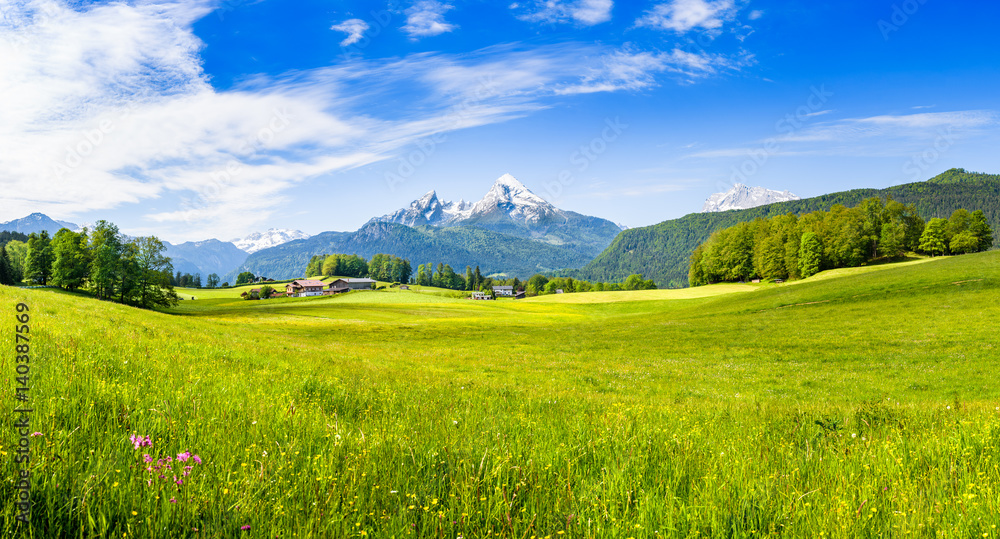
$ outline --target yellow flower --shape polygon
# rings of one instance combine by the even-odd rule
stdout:
[[[132,514],[134,516],[138,515],[137,511],[134,511],[133,509]]]

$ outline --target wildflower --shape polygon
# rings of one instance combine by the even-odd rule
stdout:
[[[177,502],[178,501],[174,498],[172,498],[168,501],[171,503],[172,503],[176,504]]]
[[[174,481],[178,486],[183,485],[183,479],[176,479],[176,475],[175,477],[175,481]]]
[[[251,526],[249,525],[245,525],[241,526],[241,528],[242,531],[249,531],[251,528]]]
[[[148,435],[144,436],[138,435],[131,435],[130,440],[136,450],[141,447],[145,447],[153,445],[150,438]]]
[[[43,434],[39,432],[35,432],[30,435],[32,437],[40,436],[43,436]]]
[[[186,462],[191,456],[192,455],[188,452],[184,452],[177,455],[177,460],[181,462]]]
[[[192,466],[185,466],[184,469],[183,475],[185,476],[189,475],[192,468]]]
[[[146,463],[150,463],[153,461],[152,457],[148,454],[144,454],[143,458]]]
[[[193,459],[195,463],[200,464],[202,464],[202,459],[196,454],[191,458]]]

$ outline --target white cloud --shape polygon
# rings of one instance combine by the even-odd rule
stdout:
[[[737,70],[753,61],[753,57],[748,55],[735,59],[719,55],[687,52],[679,49],[675,49],[669,53],[659,52],[619,50],[604,56],[599,64],[590,68],[590,72],[579,81],[560,88],[558,94],[575,94],[627,90],[639,90],[656,85],[656,74],[663,72],[674,74],[687,83],[716,74],[721,70]]]
[[[674,31],[680,33],[684,33],[697,28],[713,31],[720,29],[725,23],[735,19],[737,10],[733,0],[671,0],[655,6],[636,21],[636,25]]]
[[[340,24],[332,25],[331,30],[348,33],[348,37],[339,43],[343,47],[347,47],[361,40],[365,31],[369,29],[369,24],[360,19],[348,19]]]
[[[565,23],[572,22],[586,26],[590,26],[606,22],[611,20],[611,14],[614,4],[613,0],[536,0],[530,12],[518,15],[519,19],[532,22],[553,23]],[[510,4],[510,9],[517,10],[525,7],[517,3]]]
[[[757,20],[761,18],[764,14],[764,11],[760,10],[754,10],[750,12],[748,16],[749,20]]]
[[[226,92],[212,88],[201,68],[200,43],[190,26],[212,10],[208,1],[184,0],[166,4],[100,4],[75,8],[50,0],[42,0],[9,10],[0,21],[0,183],[0,222],[38,211],[64,218],[141,203],[149,226],[170,241],[241,236],[302,197],[304,182],[397,156],[423,137],[508,120],[551,106],[555,96],[574,93],[643,89],[657,84],[657,73],[679,73],[686,77],[706,76],[736,62],[722,57],[626,50],[615,51],[599,45],[574,43],[527,49],[508,44],[461,55],[422,52],[391,61],[351,60],[332,67],[292,72],[280,77],[259,77]],[[411,104],[387,109],[385,103],[397,98],[403,87]]]
[[[779,123],[781,132],[770,138],[758,141],[752,146],[701,151],[688,156],[699,158],[745,158],[756,152],[766,151],[771,155],[798,156],[853,156],[904,157],[932,146],[941,139],[946,139],[950,146],[954,141],[1000,127],[1000,113],[988,110],[969,110],[952,112],[899,115],[884,115],[862,118],[851,118],[806,125],[793,130],[795,123],[788,120]],[[809,118],[825,114],[832,111],[821,111],[803,116],[799,121],[806,122]]]
[[[435,0],[419,0],[405,11],[408,20],[402,29],[413,38],[434,36],[454,30],[455,26],[445,21],[444,14],[454,7]]]

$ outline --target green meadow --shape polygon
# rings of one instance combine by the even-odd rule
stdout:
[[[0,376],[4,381],[0,435],[0,532],[3,537],[705,537],[997,537],[1000,533],[1000,337],[1000,251],[830,272],[786,284],[728,284],[691,289],[569,294],[520,300],[470,301],[434,288],[353,292],[341,296],[243,301],[239,290],[177,290],[185,300],[165,312],[144,311],[58,291],[0,288]],[[31,527],[16,523],[15,406],[14,307],[23,300],[30,307],[31,373],[31,512]],[[150,444],[133,447],[132,436],[149,436]]]

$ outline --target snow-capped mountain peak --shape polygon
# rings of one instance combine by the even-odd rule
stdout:
[[[236,247],[248,253],[253,253],[265,249],[286,243],[290,241],[309,238],[310,235],[298,230],[282,229],[276,229],[272,228],[265,232],[254,232],[244,238],[238,238],[231,241]]]
[[[737,209],[746,209],[774,203],[801,199],[798,196],[788,191],[779,191],[767,189],[763,187],[749,187],[738,182],[728,192],[712,194],[706,201],[701,213],[714,212],[719,212]]]
[[[441,201],[433,190],[414,201],[407,207],[390,214],[374,219],[376,221],[391,222],[412,226],[426,225],[437,226],[447,226],[476,217],[482,217],[499,212],[504,213],[516,221],[531,222],[559,211],[524,185],[510,174],[505,174],[497,179],[483,198],[475,202],[468,202],[463,199],[457,202]]]
[[[498,178],[482,200],[475,204],[483,209],[490,208],[503,203],[511,204],[519,206],[551,206],[547,201],[536,195],[510,174],[505,174]]]

